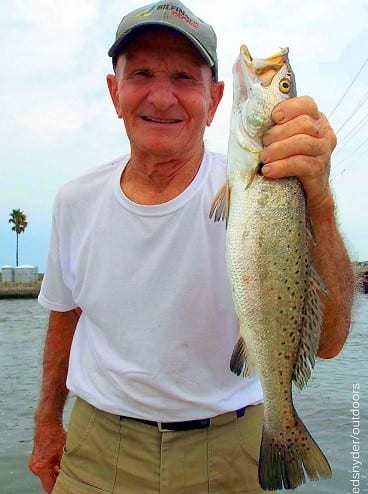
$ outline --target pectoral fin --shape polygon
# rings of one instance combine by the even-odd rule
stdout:
[[[239,376],[242,374],[245,377],[247,377],[253,373],[254,369],[254,364],[251,359],[244,338],[240,335],[234,347],[230,362],[230,368],[233,373]]]
[[[213,215],[215,222],[226,220],[226,226],[228,222],[230,199],[230,189],[227,182],[225,182],[224,186],[219,190],[214,199],[208,216],[212,219]]]

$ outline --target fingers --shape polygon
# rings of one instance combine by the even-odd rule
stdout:
[[[39,477],[43,488],[46,493],[51,493],[56,481],[57,476],[59,475],[60,469],[59,465],[61,461],[62,453],[66,438],[66,433],[61,424],[53,425],[37,425],[35,431],[34,445],[29,462],[29,467],[33,474]]]
[[[326,146],[324,139],[317,139],[305,134],[296,134],[298,135],[293,135],[287,138],[287,142],[284,140],[277,141],[269,145],[269,146],[261,155],[262,163],[266,164],[277,161],[289,158],[290,157],[298,157],[303,162],[302,158],[317,157],[326,155],[327,156],[329,152],[329,146]],[[277,174],[284,173],[280,169]],[[287,174],[287,169],[284,170]]]
[[[319,111],[316,104],[312,98],[305,96],[286,100],[276,106],[272,114],[274,122],[278,124],[274,126],[264,134],[263,143],[266,147],[275,142],[286,139],[297,134],[304,134],[318,139],[326,139],[330,147],[330,153],[335,147],[337,142],[336,136],[325,115]]]
[[[284,123],[293,119],[300,115],[309,115],[313,119],[317,119],[321,116],[317,106],[315,102],[311,97],[307,96],[299,96],[301,97],[293,98],[289,99],[282,102],[275,107],[272,113],[272,117],[275,123]]]
[[[43,490],[48,494],[51,494],[52,491],[56,482],[56,476],[53,471],[49,472],[45,472],[40,476],[39,476]]]
[[[262,168],[262,174],[268,178],[272,178],[276,179],[279,178],[296,176],[304,182],[306,180],[319,179],[321,174],[321,168],[324,173],[325,164],[318,161],[317,159],[313,160],[309,157],[307,158],[302,155],[295,155],[297,156],[287,157],[273,162],[269,165],[264,165]]]
[[[49,494],[53,490],[57,477],[59,473],[59,467],[50,465],[46,465],[39,463],[35,463],[30,460],[29,467],[33,474],[39,477],[42,487],[45,492]]]
[[[325,115],[320,113],[313,99],[309,97],[292,98],[281,103],[274,109],[272,116],[276,124],[265,133],[263,140],[265,147],[260,156],[263,165],[262,174],[269,178],[280,178],[290,176],[297,176],[303,184],[309,204],[314,207],[319,203],[325,202],[326,197],[330,195],[328,178],[330,169],[330,159],[332,151],[336,145],[336,137]]]
[[[302,128],[304,135],[316,138],[321,138],[321,125],[319,121],[312,118],[308,115],[298,115],[292,120],[284,122],[283,124],[275,125],[264,134],[263,141],[264,146],[268,146],[275,142],[278,142],[293,136],[297,133],[299,133]]]

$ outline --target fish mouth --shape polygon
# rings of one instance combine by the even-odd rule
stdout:
[[[253,79],[258,79],[264,87],[269,86],[272,81],[274,76],[280,69],[283,65],[289,63],[288,58],[289,48],[281,48],[280,51],[264,59],[256,58],[252,57],[248,48],[246,45],[241,45],[240,52],[242,57],[247,67],[249,73]]]

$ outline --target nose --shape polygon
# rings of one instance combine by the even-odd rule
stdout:
[[[177,103],[177,98],[175,92],[175,88],[173,82],[169,76],[165,75],[160,75],[156,74],[152,79],[149,94],[147,100],[159,110],[166,110]]]

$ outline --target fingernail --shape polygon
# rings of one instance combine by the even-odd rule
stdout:
[[[261,170],[262,170],[262,175],[264,176],[268,176],[270,174],[271,168],[270,166],[266,165],[264,165]]]
[[[284,113],[280,110],[278,110],[274,112],[272,116],[275,123],[276,122],[281,122],[284,118]]]

